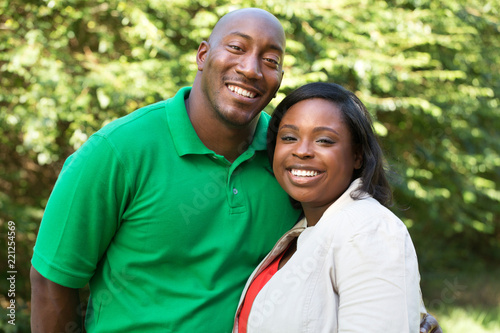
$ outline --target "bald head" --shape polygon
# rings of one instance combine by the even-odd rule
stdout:
[[[198,71],[189,97],[190,119],[205,119],[199,123],[200,127],[208,121],[214,121],[225,129],[230,129],[231,133],[248,137],[253,135],[261,112],[274,97],[281,84],[283,73],[283,63],[285,44],[285,36],[283,28],[278,20],[271,14],[261,9],[253,8],[246,8],[229,13],[222,17],[216,25],[208,41],[202,41],[198,49],[197,58]]]
[[[230,12],[222,17],[217,23],[213,29],[208,41],[211,45],[213,43],[217,44],[227,31],[227,27],[239,22],[254,22],[255,24],[264,23],[272,27],[272,28],[282,41],[284,49],[286,39],[282,25],[276,17],[270,13],[260,8],[243,8]]]

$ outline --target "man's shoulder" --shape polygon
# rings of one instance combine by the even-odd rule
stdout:
[[[189,87],[181,88],[173,97],[144,106],[122,117],[112,121],[104,126],[98,131],[99,135],[107,137],[113,136],[113,133],[118,132],[120,136],[128,133],[132,134],[140,132],[143,134],[156,128],[161,128],[163,129],[168,120],[166,113],[183,106],[184,95],[190,91]]]
[[[101,128],[97,133],[102,136],[108,137],[113,135],[116,132],[134,132],[145,126],[152,126],[158,123],[163,118],[162,113],[163,115],[168,100],[164,100],[143,107],[132,112],[122,117],[110,122]]]

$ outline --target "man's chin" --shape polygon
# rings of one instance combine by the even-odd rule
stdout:
[[[243,129],[249,126],[253,126],[257,123],[260,116],[260,111],[261,110],[257,111],[228,110],[223,112],[217,112],[218,118],[227,126],[231,128],[238,128]]]

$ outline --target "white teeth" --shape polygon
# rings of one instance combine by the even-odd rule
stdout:
[[[306,170],[302,170],[292,169],[291,171],[292,175],[300,177],[310,177],[317,176],[319,173],[316,171]]]
[[[228,87],[231,91],[236,93],[245,97],[254,98],[255,96],[255,94],[251,92],[235,86],[229,85]]]

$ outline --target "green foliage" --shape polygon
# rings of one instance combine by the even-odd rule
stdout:
[[[337,82],[356,92],[372,112],[390,165],[397,174],[393,182],[397,204],[393,209],[408,225],[416,246],[423,272],[447,268],[479,267],[500,260],[500,113],[500,4],[493,0],[396,0],[282,1],[216,0],[150,0],[146,1],[90,0],[0,1],[0,229],[3,236],[9,219],[16,222],[17,232],[18,300],[29,300],[29,264],[36,231],[47,199],[64,160],[101,126],[144,105],[170,97],[182,86],[191,85],[196,71],[195,54],[200,41],[206,39],[218,18],[232,9],[251,6],[270,10],[281,20],[287,33],[287,56],[285,62],[285,77],[278,98],[265,110],[269,112],[286,93],[307,82],[318,81]],[[0,239],[3,254],[6,239]],[[5,301],[4,281],[0,286]],[[6,271],[3,260],[0,269]]]
[[[468,307],[464,307],[466,308],[450,306],[435,314],[444,332],[463,333],[468,333],[472,332],[477,333],[496,333],[500,332],[500,324],[498,320],[500,316],[500,308],[486,309],[487,310]]]

